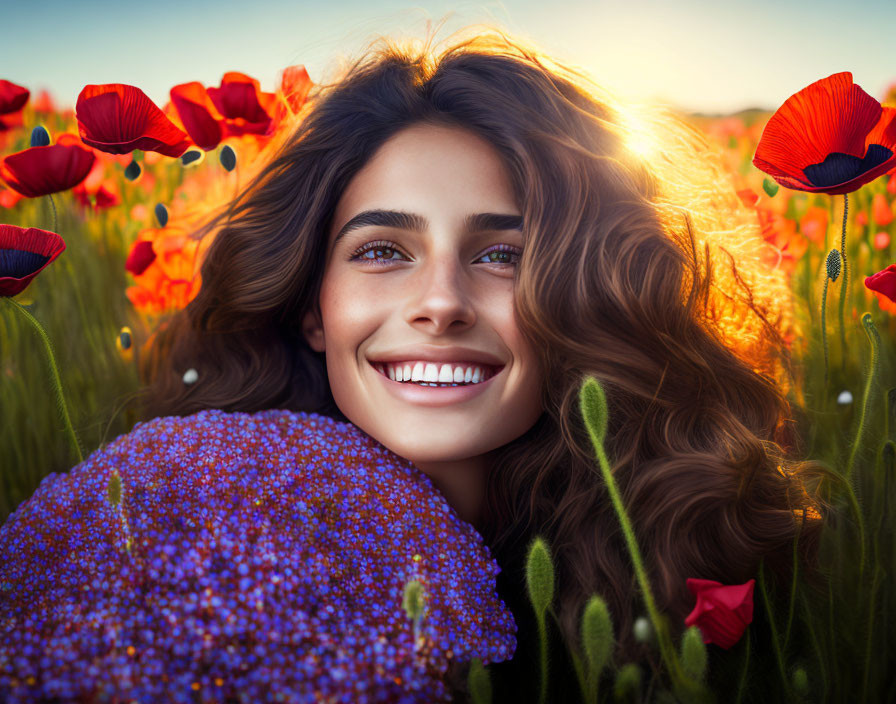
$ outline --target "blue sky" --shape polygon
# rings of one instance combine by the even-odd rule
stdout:
[[[0,42],[0,76],[32,89],[48,88],[62,105],[73,105],[81,88],[88,83],[128,83],[138,86],[162,107],[172,85],[194,80],[217,86],[225,71],[240,71],[259,79],[263,90],[274,90],[280,70],[291,64],[304,64],[314,82],[320,82],[342,57],[353,57],[366,43],[380,35],[424,36],[427,21],[445,20],[437,40],[466,25],[488,22],[534,42],[558,60],[586,71],[597,82],[626,97],[658,100],[688,111],[730,112],[749,107],[775,108],[791,94],[818,79],[842,70],[852,71],[856,83],[879,100],[896,77],[896,0],[858,0],[850,6],[830,0],[751,0],[742,3],[731,0],[525,0],[401,2],[397,0],[308,2],[301,0],[214,1],[160,0],[144,3],[98,1],[2,0],[3,38]]]

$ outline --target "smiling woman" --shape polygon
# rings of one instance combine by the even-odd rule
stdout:
[[[688,578],[740,585],[755,577],[761,560],[781,580],[791,572],[795,536],[805,567],[813,564],[823,506],[810,492],[818,465],[791,458],[798,440],[789,428],[788,377],[779,362],[782,339],[794,332],[786,315],[789,292],[783,280],[760,269],[758,231],[698,135],[671,116],[657,111],[650,141],[639,140],[623,107],[579,75],[502,34],[479,31],[439,53],[390,41],[352,64],[335,82],[314,86],[294,129],[263,169],[195,235],[214,237],[201,268],[202,288],[194,300],[157,332],[141,371],[148,386],[142,417],[192,414],[208,408],[251,413],[273,408],[322,413],[352,425],[428,474],[456,512],[478,529],[502,566],[497,585],[521,628],[515,661],[491,666],[496,696],[528,702],[538,670],[531,610],[524,593],[523,558],[532,536],[544,535],[557,561],[557,619],[565,646],[577,652],[582,608],[593,592],[607,599],[616,635],[615,664],[650,658],[649,646],[635,638],[632,624],[643,609],[622,534],[579,411],[577,394],[587,376],[598,378],[606,390],[609,417],[605,446],[654,585],[658,605],[677,638],[694,603]],[[574,701],[577,690],[570,663],[553,662],[550,701]],[[198,369],[199,382],[185,386],[183,373]]]

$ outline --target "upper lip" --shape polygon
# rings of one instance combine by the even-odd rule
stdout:
[[[371,353],[367,359],[372,362],[391,362],[422,361],[447,363],[452,362],[474,363],[488,365],[495,367],[504,367],[504,361],[488,352],[465,347],[455,346],[450,347],[427,345],[420,345],[412,347],[395,349],[378,353]]]

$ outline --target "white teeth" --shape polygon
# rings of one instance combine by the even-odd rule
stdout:
[[[424,372],[424,365],[422,362],[418,362],[414,365],[411,380],[412,381],[429,381],[423,377],[425,377]],[[435,379],[431,380],[435,382]]]
[[[454,367],[450,364],[428,363],[419,361],[415,363],[398,364],[390,363],[376,363],[376,368],[382,373],[394,381],[403,382],[414,382],[450,384],[476,383],[484,380],[489,377],[484,368],[477,366],[471,366],[467,367],[459,366]]]

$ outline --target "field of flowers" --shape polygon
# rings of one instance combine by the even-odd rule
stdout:
[[[18,550],[20,564],[0,568],[0,637],[20,649],[0,648],[0,697],[13,701],[160,701],[156,678],[170,658],[188,657],[173,640],[141,662],[122,642],[103,655],[103,638],[77,641],[85,620],[134,616],[138,607],[98,598],[77,611],[78,629],[66,624],[60,610],[52,618],[19,621],[24,605],[40,592],[28,567],[42,564],[41,549],[52,543],[61,561],[80,551],[107,566],[89,574],[93,584],[129,593],[159,575],[161,555],[140,554],[139,537],[153,497],[134,493],[107,461],[117,451],[112,440],[134,429],[139,356],[164,318],[187,305],[201,287],[199,268],[207,244],[187,236],[212,209],[225,205],[291,131],[313,84],[303,66],[284,69],[276,92],[265,93],[253,77],[228,72],[216,88],[192,82],[171,88],[171,100],[160,108],[135,86],[85,85],[74,109],[59,109],[50,95],[0,79],[0,522],[18,517],[17,533],[0,531],[0,548]],[[879,102],[837,73],[823,91],[807,92],[801,113],[789,100],[776,113],[753,111],[722,117],[684,116],[705,133],[728,167],[733,191],[756,212],[770,269],[784,271],[795,295],[794,316],[804,334],[790,341],[799,385],[793,392],[809,457],[827,464],[834,476],[824,494],[838,509],[823,532],[821,562],[827,578],[824,598],[806,589],[798,573],[788,593],[772,594],[761,573],[744,586],[688,580],[696,601],[682,643],[671,642],[662,614],[656,614],[624,508],[616,501],[645,605],[639,637],[654,644],[664,673],[646,671],[634,663],[612,668],[607,657],[614,633],[602,601],[596,596],[582,618],[582,650],[574,655],[583,701],[894,701],[896,681],[888,656],[895,646],[896,604],[890,586],[896,555],[891,507],[896,477],[896,243],[896,85]],[[432,659],[452,647],[472,660],[466,683],[473,702],[501,701],[488,678],[487,663],[506,650],[505,633],[458,639],[447,625],[429,630],[421,626],[423,596],[455,605],[453,592],[426,592],[412,572],[395,571],[408,577],[394,607],[413,623],[412,635],[395,646]],[[189,668],[176,674],[182,689],[170,701],[240,701],[277,692],[279,668],[239,681],[217,660],[201,676]],[[409,688],[408,702],[445,693],[431,682],[445,673],[433,659],[413,675],[406,660],[374,638],[358,648],[378,663],[374,677]],[[539,540],[530,547],[530,597],[543,634],[554,593],[550,546]],[[106,555],[70,525],[56,537],[23,530],[31,518],[59,530],[63,514],[89,520],[121,537],[120,549]],[[601,444],[607,413],[600,386],[593,379],[582,388],[581,403],[605,482],[614,489]],[[454,523],[464,573],[481,580],[491,568],[466,541],[476,540]],[[203,572],[202,589],[263,589],[258,582]],[[178,554],[191,551],[174,503],[164,515]],[[292,546],[261,534],[252,536],[273,560],[290,558]],[[230,546],[247,537],[235,522],[202,539]],[[90,475],[63,485],[62,475],[100,449]],[[532,699],[543,701],[551,658],[545,650]],[[800,123],[813,110],[829,111],[828,133]],[[751,650],[751,630],[768,629],[768,652]],[[267,668],[276,649],[270,641],[252,643]],[[481,605],[501,628],[507,627],[498,607],[486,600]],[[278,493],[269,487],[252,500],[278,501]],[[90,670],[73,671],[75,655],[91,661]],[[269,633],[274,626],[259,617],[251,628]],[[330,675],[327,696],[346,691]],[[314,638],[332,637],[317,621]],[[53,657],[50,645],[63,646],[67,656]],[[189,369],[183,383],[196,383],[196,372]]]

